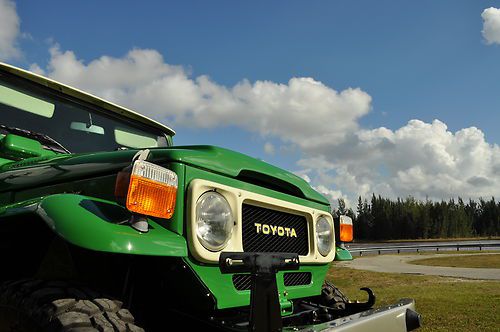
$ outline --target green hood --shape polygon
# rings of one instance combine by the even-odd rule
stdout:
[[[256,184],[323,204],[329,204],[326,198],[311,188],[309,184],[301,178],[289,172],[254,158],[229,150],[212,146],[178,146],[151,150],[152,154],[151,161],[160,164],[171,162],[177,162],[208,170],[216,173]],[[93,176],[104,175],[116,172],[129,165],[137,150],[120,151],[84,154],[60,155],[53,157],[45,157],[31,158],[18,162],[9,163],[0,168],[0,192],[12,191],[56,183],[66,182]]]

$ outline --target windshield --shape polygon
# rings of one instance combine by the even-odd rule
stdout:
[[[18,128],[46,135],[58,142],[73,153],[108,151],[127,148],[151,148],[168,146],[167,135],[157,129],[127,119],[114,116],[92,108],[55,95],[36,86],[27,83],[19,84],[0,76],[0,124],[5,126]]]

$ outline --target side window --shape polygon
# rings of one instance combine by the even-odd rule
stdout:
[[[119,145],[127,147],[135,148],[139,148],[158,147],[158,135],[149,135],[144,132],[131,129],[132,128],[117,127],[114,131],[115,140]]]
[[[41,116],[46,118],[50,118],[54,115],[55,105],[46,101],[29,95],[18,91],[11,88],[3,83],[0,83],[0,103],[16,108],[20,110]]]

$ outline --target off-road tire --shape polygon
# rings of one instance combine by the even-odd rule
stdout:
[[[346,310],[346,304],[350,301],[336,286],[326,280],[323,286],[322,291],[321,300],[322,304],[330,307],[336,310]]]
[[[106,332],[144,332],[143,329],[134,324],[134,317],[127,309],[123,308],[122,302],[103,297],[99,293],[84,287],[78,287],[65,282],[33,280],[31,279],[4,283],[0,287],[0,318],[1,330],[25,332],[39,331],[62,332],[93,332],[97,331]]]

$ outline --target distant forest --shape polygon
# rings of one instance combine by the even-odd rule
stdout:
[[[344,214],[349,216],[353,219],[354,227],[354,235],[356,239],[367,240],[414,239],[448,238],[500,236],[500,202],[496,202],[494,198],[487,200],[481,199],[464,202],[461,198],[438,202],[427,200],[421,201],[411,197],[404,199],[391,200],[380,196],[372,195],[371,200],[363,199],[359,196],[356,213],[351,208],[347,208],[344,199],[338,199],[338,208],[333,212],[338,215]]]

